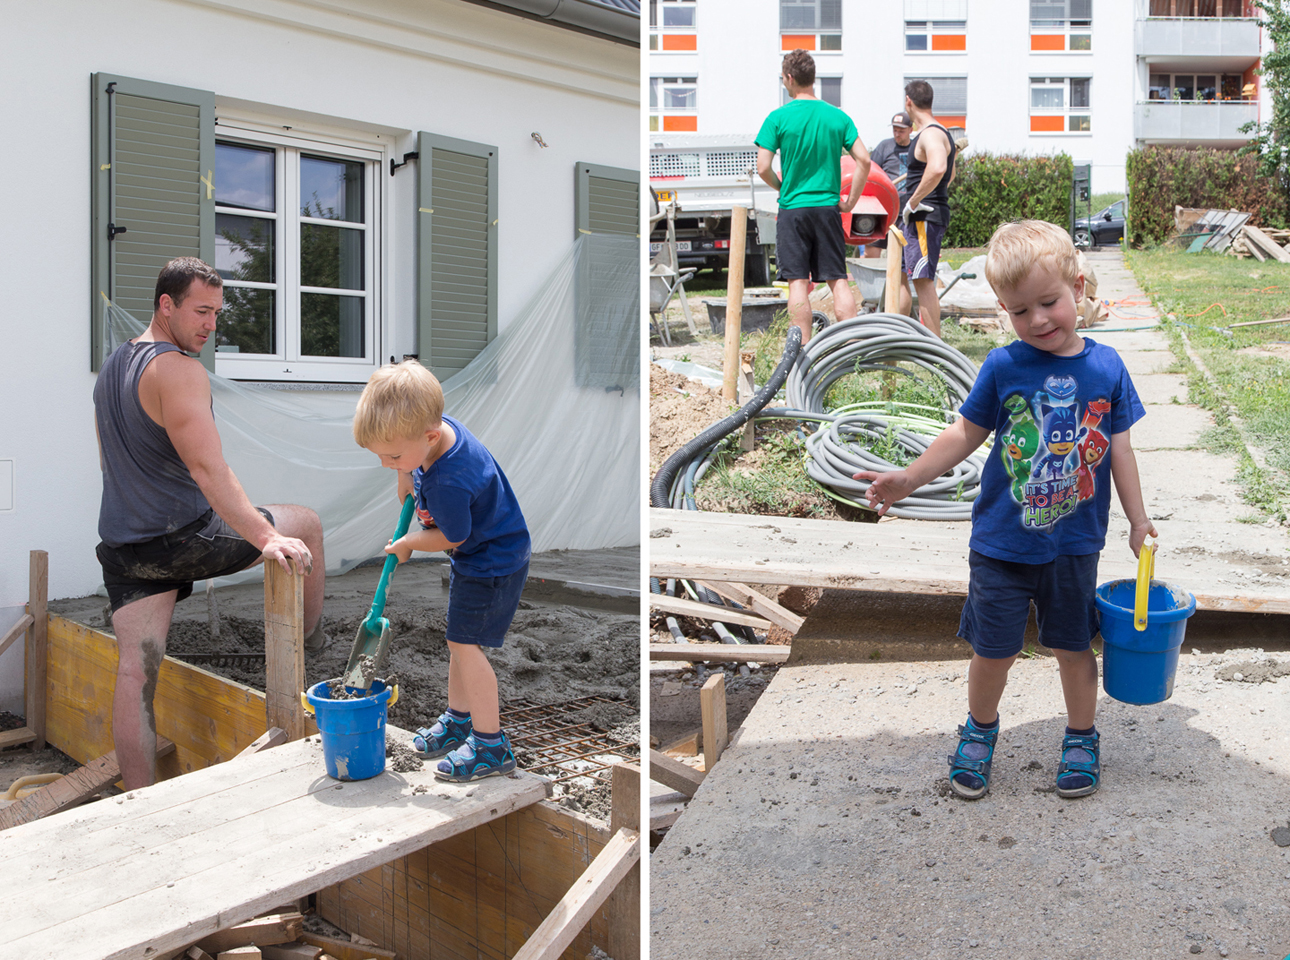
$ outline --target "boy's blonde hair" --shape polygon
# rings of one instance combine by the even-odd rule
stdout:
[[[441,426],[444,404],[443,392],[438,380],[418,360],[407,360],[401,363],[384,365],[371,376],[359,399],[353,423],[353,434],[358,444],[363,447],[399,439],[412,439],[431,429],[437,429]]]
[[[987,280],[996,293],[1001,289],[1014,289],[1022,283],[1035,265],[1042,262],[1052,266],[1067,283],[1073,284],[1079,273],[1078,254],[1070,237],[1064,229],[1050,222],[1035,220],[1020,220],[1001,224],[988,242],[985,270]]]

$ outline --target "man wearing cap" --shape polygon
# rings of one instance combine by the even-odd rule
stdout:
[[[893,136],[878,143],[871,153],[871,161],[880,166],[896,186],[900,196],[900,204],[902,209],[907,199],[903,181],[896,184],[897,178],[907,174],[910,142],[913,123],[909,115],[902,111],[894,114],[891,119]],[[908,314],[913,303],[907,282],[900,289],[897,307],[902,314]],[[865,245],[866,258],[878,258],[881,250],[887,248],[887,239],[883,238]]]

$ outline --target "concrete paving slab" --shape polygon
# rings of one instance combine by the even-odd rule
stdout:
[[[1165,403],[1148,405],[1146,416],[1133,427],[1131,437],[1135,451],[1156,449],[1189,447],[1196,443],[1202,432],[1213,425],[1213,418],[1209,412],[1197,406]],[[1150,375],[1142,379],[1152,379]]]
[[[1142,375],[1151,375],[1161,373],[1167,373],[1175,361],[1174,355],[1169,350],[1160,349],[1156,350],[1117,350],[1121,357],[1130,375],[1135,378]]]
[[[1133,378],[1134,385],[1143,403],[1149,406],[1153,404],[1170,404],[1175,402],[1186,404],[1188,395],[1186,378],[1179,374],[1147,374]]]
[[[1290,948],[1290,847],[1280,847],[1290,804],[1290,699],[1283,688],[1290,680],[1258,683],[1219,678],[1253,674],[1256,651],[1190,656],[1185,646],[1172,699],[1156,706],[1131,706],[1103,697],[1097,722],[1103,738],[1103,786],[1091,797],[1064,801],[1052,792],[1064,719],[1060,682],[1052,659],[1018,660],[1001,704],[1002,728],[989,795],[972,803],[947,795],[946,761],[967,710],[963,661],[784,667],[651,860],[650,955],[653,960],[849,957],[1104,960],[1185,956],[1282,957]]]

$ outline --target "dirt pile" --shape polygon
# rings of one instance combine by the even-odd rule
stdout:
[[[654,475],[666,459],[708,427],[729,415],[735,409],[717,393],[679,374],[665,370],[656,364],[650,364],[650,475]]]

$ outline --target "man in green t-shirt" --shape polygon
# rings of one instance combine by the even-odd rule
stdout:
[[[857,316],[856,301],[847,281],[844,235],[840,213],[852,211],[862,194],[870,166],[870,157],[852,121],[844,112],[814,96],[815,62],[809,54],[799,48],[784,56],[782,81],[792,99],[767,117],[756,138],[759,176],[780,195],[776,229],[778,277],[789,282],[789,318],[801,329],[803,344],[811,337],[811,313],[809,297],[812,282],[827,282],[833,294],[835,318],[840,321]],[[857,161],[848,198],[839,204],[841,188],[841,157],[848,153]],[[776,152],[780,153],[782,177],[776,175],[771,165]]]

